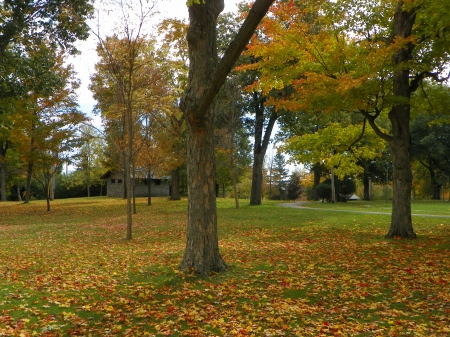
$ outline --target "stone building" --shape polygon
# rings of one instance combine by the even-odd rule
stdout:
[[[124,173],[121,171],[116,172],[108,171],[100,178],[106,180],[107,192],[107,197],[124,197],[124,192],[125,184]],[[166,196],[170,196],[170,186],[169,181],[165,178],[150,178],[150,193],[152,197]],[[136,173],[134,191],[137,197],[147,197],[149,189],[148,183],[148,179],[141,172]]]

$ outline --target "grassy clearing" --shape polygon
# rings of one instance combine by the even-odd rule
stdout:
[[[385,240],[390,218],[384,215],[324,212],[314,210],[280,207],[271,202],[255,207],[246,206],[246,200],[240,210],[233,209],[233,200],[218,200],[219,232],[221,251],[230,268],[227,272],[206,278],[194,278],[178,273],[177,268],[184,251],[187,201],[172,202],[154,198],[152,207],[147,207],[145,199],[139,200],[132,241],[125,241],[125,203],[118,199],[93,198],[54,201],[50,214],[45,211],[45,203],[36,201],[28,205],[0,202],[0,336],[283,336],[448,336],[450,332],[450,219],[414,217],[414,226],[419,238],[415,240]],[[427,213],[448,211],[448,203],[422,203],[413,205],[413,213],[420,209]],[[343,205],[317,204],[318,207],[336,207],[367,208],[362,201]],[[375,209],[383,206],[381,202],[372,204]]]

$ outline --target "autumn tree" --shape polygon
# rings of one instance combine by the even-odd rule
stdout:
[[[115,129],[117,136],[114,141],[121,154],[126,188],[127,210],[127,232],[126,237],[129,241],[132,237],[132,178],[134,173],[133,169],[137,155],[142,145],[134,143],[144,125],[144,121],[163,105],[166,85],[163,77],[159,71],[155,54],[155,41],[144,34],[143,29],[153,11],[153,6],[145,7],[143,3],[139,3],[135,28],[130,18],[134,12],[128,10],[127,5],[121,2],[119,7],[122,13],[121,31],[117,34],[103,39],[98,32],[99,41],[97,50],[101,60],[96,65],[96,74],[91,77],[92,83],[90,87],[97,101],[96,110],[101,112],[103,119],[108,123],[107,128]]]
[[[413,118],[411,125],[411,134],[412,138],[411,151],[411,156],[414,161],[418,161],[428,172],[432,188],[432,199],[439,200],[441,197],[441,189],[448,180],[450,173],[450,140],[449,136],[450,128],[450,119],[448,113],[450,105],[450,94],[447,86],[443,85],[432,85],[425,83],[426,91],[421,90],[414,94],[412,98],[413,102],[419,100],[412,110]]]
[[[26,94],[26,88],[15,75],[24,63],[21,45],[40,45],[44,40],[53,47],[57,47],[70,53],[78,52],[73,44],[79,39],[87,39],[89,30],[85,21],[92,15],[93,7],[91,0],[65,0],[61,1],[47,0],[26,0],[22,1],[1,1],[0,6],[0,72],[2,80],[7,79],[0,88],[0,97],[15,96],[21,93]]]
[[[186,129],[184,115],[178,105],[178,100],[182,95],[187,86],[188,76],[188,47],[186,37],[187,31],[189,26],[184,20],[166,19],[157,27],[164,36],[164,44],[160,50],[163,61],[163,72],[171,92],[174,104],[169,113],[167,123],[164,123],[164,128],[170,136],[170,140],[171,148],[166,153],[167,157],[164,162],[166,169],[170,169],[171,173],[171,200],[180,200],[180,168],[186,164]]]
[[[274,0],[256,0],[248,14],[236,37],[230,44],[220,61],[217,57],[216,44],[216,32],[217,18],[224,7],[224,0],[208,0],[203,3],[189,1],[189,14],[190,24],[187,36],[189,48],[189,74],[188,87],[181,101],[180,106],[185,115],[187,127],[188,157],[187,161],[188,173],[189,204],[188,211],[188,224],[186,248],[180,267],[181,271],[204,275],[225,270],[227,266],[220,254],[218,245],[216,203],[215,198],[215,171],[214,148],[214,111],[212,105],[213,100],[242,51],[250,39],[257,26]]]
[[[78,129],[78,136],[79,146],[78,153],[74,155],[72,161],[76,166],[78,171],[83,175],[83,179],[80,181],[73,181],[72,185],[82,184],[86,188],[87,196],[91,197],[91,186],[100,183],[101,172],[103,171],[103,160],[102,160],[104,153],[103,149],[105,145],[104,138],[102,134],[97,129],[92,126],[87,124],[83,124]]]
[[[236,208],[239,208],[238,191],[238,184],[241,177],[251,163],[250,150],[250,143],[242,120],[244,112],[241,91],[235,78],[227,80],[220,91],[215,103],[216,125],[215,133],[216,137],[216,156],[217,160],[216,173],[216,177],[217,183],[222,185],[222,189],[226,185],[232,185]]]
[[[302,8],[294,1],[283,2],[274,8],[274,20],[265,21],[265,32],[271,36],[271,45],[252,46],[253,52],[264,61],[259,66],[267,71],[260,83],[267,86],[266,90],[275,87],[290,87],[294,94],[274,100],[270,104],[292,111],[317,109],[326,112],[334,110],[360,113],[378,136],[387,142],[392,150],[394,195],[391,225],[386,237],[415,238],[411,217],[411,189],[412,175],[410,165],[410,131],[411,95],[418,89],[425,78],[440,81],[446,78],[445,65],[449,61],[448,48],[448,38],[450,22],[446,13],[450,5],[439,0],[411,2],[399,1],[369,1],[362,3],[344,0],[335,3],[324,1],[310,3],[312,7]],[[389,128],[384,128],[378,122],[383,116],[389,120]],[[311,13],[318,17],[311,23],[301,18]],[[277,75],[283,72],[284,76],[274,76],[272,69],[277,69]]]

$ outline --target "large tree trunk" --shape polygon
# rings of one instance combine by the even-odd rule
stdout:
[[[319,193],[318,195],[318,190],[315,188],[320,184],[320,180],[322,173],[323,168],[322,170],[321,164],[314,164],[312,169],[313,173],[313,200],[316,201],[320,200]]]
[[[364,195],[363,200],[371,200],[370,189],[370,176],[366,168],[364,168],[363,179],[363,183]]]
[[[180,169],[179,167],[172,171],[171,175],[172,179],[171,190],[170,200],[180,200]]]
[[[184,271],[192,271],[197,274],[207,275],[213,272],[219,272],[226,269],[227,267],[220,254],[218,244],[216,211],[215,166],[213,133],[213,112],[211,109],[208,115],[199,125],[187,118],[188,138],[189,147],[187,164],[188,170],[188,237],[184,257],[180,267]],[[201,203],[197,202],[200,200],[204,201]]]
[[[411,217],[411,197],[412,175],[410,164],[410,147],[411,139],[409,121],[410,123],[410,97],[409,70],[404,64],[410,60],[413,46],[409,44],[394,54],[393,61],[394,66],[393,79],[393,93],[395,97],[399,98],[400,103],[395,103],[388,115],[392,125],[392,137],[389,141],[393,156],[393,203],[391,225],[386,237],[390,238],[394,237],[413,238],[417,236],[413,229]],[[406,11],[402,9],[403,1],[399,1],[397,7],[394,19],[394,36],[405,38],[411,36],[412,29],[415,19],[415,13],[412,11]]]
[[[217,18],[224,7],[224,0],[209,0],[202,4],[194,4],[189,7],[189,13],[190,23],[187,38],[189,49],[189,85],[180,103],[180,107],[184,113],[187,126],[188,154],[187,158],[188,178],[188,225],[186,247],[183,259],[180,265],[180,271],[191,272],[198,275],[205,275],[226,270],[227,266],[220,254],[218,245],[215,191],[215,165],[213,136],[214,132],[214,114],[211,107],[214,99],[229,73],[260,21],[274,0],[257,0],[254,4],[244,23],[235,39],[231,42],[220,63],[217,63],[216,38],[216,26]]]
[[[188,187],[188,228],[186,248],[180,267],[182,271],[203,275],[226,270],[227,266],[220,254],[218,243],[217,227],[215,177],[214,119],[214,112],[211,106],[200,116],[198,116],[197,105],[190,105],[187,100],[184,112],[186,117],[188,150],[187,161]],[[216,36],[216,25],[217,17],[223,9],[223,0],[210,0],[202,5],[193,5],[189,7],[190,26],[187,36],[189,47],[190,68],[189,72],[190,82],[190,88],[194,97],[201,94],[210,81],[210,76],[214,71],[217,65]]]
[[[263,171],[264,159],[275,123],[278,116],[273,112],[270,117],[265,130],[264,129],[265,120],[264,115],[264,101],[259,97],[258,93],[254,92],[253,97],[255,109],[255,126],[253,158],[252,184],[251,188],[250,205],[260,205],[262,198]]]
[[[432,187],[432,200],[440,200],[441,198],[441,190],[442,184],[439,184],[437,181],[436,175],[434,170],[430,167],[427,167],[430,174],[430,176]]]
[[[251,192],[250,201],[250,205],[261,205],[262,196],[263,174],[263,168],[265,152],[262,154],[260,150],[258,154],[255,146],[253,160],[252,179]]]

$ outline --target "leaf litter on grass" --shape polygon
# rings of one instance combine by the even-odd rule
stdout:
[[[176,271],[184,248],[185,216],[183,212],[168,213],[171,202],[156,199],[156,207],[142,208],[136,216],[135,238],[130,242],[124,241],[125,223],[110,216],[121,203],[117,200],[104,200],[100,211],[91,210],[82,201],[84,219],[78,222],[67,214],[78,214],[75,206],[65,203],[58,205],[61,210],[55,217],[19,225],[3,226],[0,248],[0,336],[303,336],[446,336],[450,334],[449,233],[441,223],[420,224],[422,235],[418,240],[385,240],[382,236],[384,224],[375,216],[341,219],[345,225],[322,218],[309,219],[307,214],[284,209],[278,226],[270,222],[271,217],[276,221],[278,208],[260,208],[258,219],[241,220],[233,216],[245,217],[246,207],[238,216],[227,209],[219,209],[222,254],[230,266],[229,271],[205,278],[194,278]],[[261,212],[267,212],[267,221]]]

